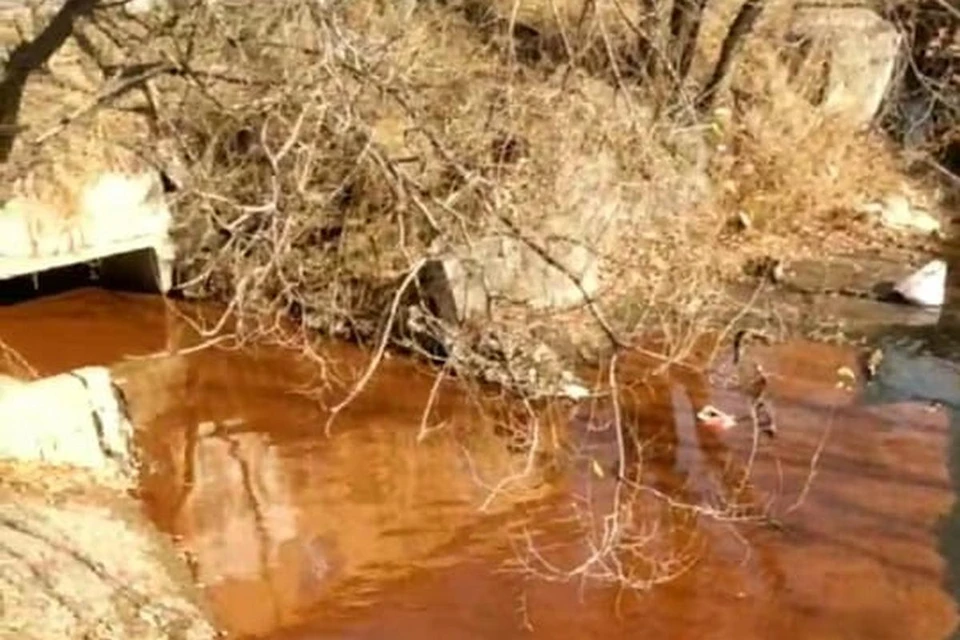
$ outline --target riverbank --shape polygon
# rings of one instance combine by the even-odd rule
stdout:
[[[582,12],[567,2],[557,15],[541,2],[528,3],[517,16],[493,2],[419,4],[409,12],[367,1],[315,13],[307,5],[295,11],[261,3],[223,3],[129,17],[119,10],[100,9],[50,59],[51,76],[31,76],[23,94],[21,134],[3,168],[11,189],[61,210],[82,196],[83,179],[98,172],[160,170],[176,222],[178,295],[226,304],[253,341],[286,320],[299,326],[305,353],[316,339],[350,339],[377,351],[381,344],[436,360],[463,377],[495,382],[528,397],[556,394],[580,353],[591,359],[654,332],[673,336],[670,357],[685,352],[700,335],[723,327],[739,311],[728,295],[729,284],[759,285],[752,265],[854,254],[854,262],[872,253],[913,267],[939,249],[929,226],[939,224],[937,180],[909,176],[894,144],[864,121],[856,104],[840,114],[804,97],[807,78],[776,61],[803,18],[773,8],[760,16],[750,40],[707,109],[684,108],[708,79],[737,6],[718,6],[704,16],[684,83],[676,85],[669,72],[626,78],[627,68],[638,74],[626,21],[604,11]],[[147,70],[144,78],[120,87],[96,82],[106,68]],[[851,29],[893,28],[873,13],[846,12]],[[44,27],[28,21],[3,37],[14,40]],[[575,31],[567,20],[582,13],[585,22]]]

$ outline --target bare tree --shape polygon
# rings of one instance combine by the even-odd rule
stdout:
[[[75,20],[92,13],[99,0],[66,0],[44,29],[34,38],[17,46],[12,52],[4,67],[0,83],[0,163],[8,161],[18,129],[18,120],[25,86],[31,74],[45,64],[73,33]]]

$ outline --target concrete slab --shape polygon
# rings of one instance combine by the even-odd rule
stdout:
[[[90,264],[97,267],[101,282],[108,286],[165,294],[172,287],[172,266],[175,253],[170,234],[172,215],[164,196],[162,176],[154,170],[132,172],[110,170],[96,171],[39,181],[32,176],[17,183],[14,196],[5,202],[0,210],[0,281],[49,272],[75,265]]]
[[[99,266],[100,279],[107,287],[165,294],[172,288],[173,259],[175,254],[172,242],[167,238],[136,238],[99,246],[86,247],[75,252],[33,257],[12,257],[0,256],[0,281],[49,271],[77,264],[91,263]]]

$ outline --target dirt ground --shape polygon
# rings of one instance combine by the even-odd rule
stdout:
[[[0,639],[49,640],[69,638],[88,640],[152,639],[177,640],[204,640],[218,637],[190,584],[190,576],[168,542],[156,533],[139,510],[134,498],[112,487],[95,487],[82,471],[55,470],[40,466],[0,464]]]

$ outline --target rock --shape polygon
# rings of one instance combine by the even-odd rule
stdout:
[[[952,352],[946,357],[938,357],[935,349],[931,349],[926,335],[922,333],[905,340],[892,335],[880,341],[883,355],[869,384],[865,385],[861,393],[860,402],[867,407],[912,402],[936,402],[951,407],[953,411],[960,410],[960,373],[952,360]]]
[[[820,6],[799,8],[795,12],[788,36],[790,40],[800,42],[807,51],[800,66],[800,75],[806,81],[823,62],[827,71],[819,87],[814,87],[814,93],[823,95],[819,105],[827,114],[847,119],[854,127],[868,126],[878,111],[886,95],[894,73],[902,38],[896,27],[873,11],[865,7],[837,7]]]
[[[860,213],[868,215],[878,216],[881,223],[888,227],[921,232],[930,234],[941,231],[941,222],[935,217],[923,209],[913,207],[908,198],[901,194],[893,194],[886,197],[880,202],[871,202],[857,207]]]
[[[550,257],[563,267],[558,268],[521,240],[507,237],[490,237],[477,242],[463,253],[431,261],[424,268],[421,285],[432,307],[442,310],[440,317],[447,322],[458,324],[468,320],[485,317],[490,307],[498,301],[522,304],[534,309],[565,309],[585,303],[584,293],[592,297],[599,289],[597,258],[588,248],[570,243],[553,242],[548,249]]]
[[[947,264],[942,260],[933,260],[917,271],[897,283],[894,288],[906,301],[920,306],[937,307],[944,305],[947,271]]]
[[[535,246],[518,237],[511,229],[503,228],[466,245],[433,247],[437,258],[424,271],[430,275],[428,286],[421,285],[433,305],[445,308],[442,319],[458,323],[471,319],[486,317],[489,307],[501,302],[519,304],[536,310],[561,310],[584,304],[586,297],[598,294],[603,256],[616,253],[622,240],[619,233],[626,221],[636,222],[638,212],[627,205],[620,193],[619,167],[615,158],[605,152],[589,158],[572,152],[559,165],[553,184],[553,203],[535,202],[524,211],[522,232]]]
[[[910,275],[911,270],[901,262],[893,260],[884,260],[862,256],[855,255],[841,257],[800,260],[792,261],[784,268],[782,284],[785,288],[802,293],[818,295],[827,294],[839,294],[864,298],[885,299],[893,292],[897,283]]]

